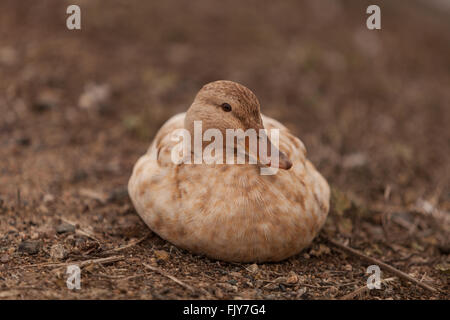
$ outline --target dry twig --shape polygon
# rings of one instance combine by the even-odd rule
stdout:
[[[365,285],[348,294],[341,297],[340,300],[347,300],[352,299],[356,296],[361,294],[366,291],[370,289]],[[393,281],[397,279],[396,277],[392,277],[390,278],[384,279],[379,282],[382,284],[387,283]]]
[[[143,263],[144,266],[149,269],[157,272],[162,275],[166,277],[183,287],[193,292],[195,292],[195,289],[175,277],[168,274],[162,270],[156,267]]]
[[[73,221],[69,220],[64,217],[60,217],[60,220],[64,222],[72,225],[76,227],[78,224],[80,227],[76,229],[75,232],[77,234],[88,237],[97,242],[100,243],[100,240],[95,237],[92,233],[82,228],[81,229],[81,225],[80,224]]]
[[[379,260],[375,258],[370,257],[359,251],[355,249],[349,247],[337,241],[327,238],[328,242],[338,248],[346,252],[356,256],[369,262],[375,264],[384,269],[398,276],[399,277],[409,281],[418,285],[423,288],[435,293],[439,291],[438,290],[422,282],[421,282],[407,274]]]
[[[112,256],[110,257],[94,259],[90,259],[81,261],[74,261],[62,263],[45,263],[29,265],[22,266],[20,266],[24,268],[35,267],[62,267],[72,265],[76,265],[80,267],[80,268],[91,264],[100,264],[114,262],[119,261],[124,259],[124,256]]]
[[[121,247],[119,247],[104,251],[103,254],[104,254],[121,251],[132,247],[142,242],[147,239],[150,234],[151,233],[147,233],[145,236],[130,243]]]

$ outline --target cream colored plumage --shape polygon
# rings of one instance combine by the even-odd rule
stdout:
[[[149,227],[163,238],[182,248],[220,260],[246,262],[278,261],[298,253],[312,242],[325,221],[329,208],[329,187],[326,181],[307,159],[304,144],[277,121],[259,114],[259,103],[253,93],[242,85],[229,81],[217,81],[202,87],[188,112],[176,115],[167,121],[160,129],[146,154],[135,164],[128,188],[131,199],[138,213]],[[230,164],[174,164],[171,160],[171,150],[176,144],[171,135],[174,130],[189,127],[191,120],[204,120],[206,127],[241,127],[245,129],[252,127],[276,128],[280,130],[279,149],[292,161],[292,169],[278,171],[275,175],[260,175],[259,164],[234,165]],[[224,113],[220,106],[224,101],[234,107],[232,112]]]

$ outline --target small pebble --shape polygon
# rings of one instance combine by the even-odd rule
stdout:
[[[297,297],[297,299],[302,297],[307,291],[307,288],[305,287],[301,288],[297,291],[296,299]]]
[[[36,254],[38,253],[41,247],[41,242],[39,241],[24,241],[19,245],[18,250],[19,252],[31,254],[31,255]]]
[[[59,95],[55,90],[47,88],[41,91],[34,102],[33,106],[32,107],[35,112],[43,112],[56,107],[59,103],[60,99]]]
[[[31,143],[31,139],[28,137],[21,137],[16,140],[16,142],[17,144],[23,146],[29,146]]]
[[[298,282],[299,278],[298,277],[296,273],[295,275],[295,273],[291,271],[289,274],[288,279],[287,277],[286,283],[290,284],[294,284]]]
[[[75,226],[71,225],[73,224],[65,223],[66,222],[62,223],[56,227],[56,232],[60,234],[65,233],[71,233],[75,232]]]

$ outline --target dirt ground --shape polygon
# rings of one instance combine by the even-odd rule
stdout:
[[[367,1],[236,1],[225,5],[215,1],[56,1],[0,1],[0,299],[343,299],[449,299],[450,205],[450,12],[426,6],[420,1],[375,1],[382,9],[382,30],[370,31],[365,27]],[[219,79],[235,80],[251,88],[259,98],[264,113],[283,122],[305,143],[309,157],[333,187],[331,209],[326,225],[311,247],[284,262],[253,265],[215,261],[178,249],[148,230],[133,208],[125,190],[134,162],[145,152],[158,127],[173,114],[186,110],[202,84]],[[382,261],[437,289],[430,291],[385,271],[381,290],[364,290],[369,262],[339,250],[326,240],[330,238]],[[82,9],[82,30],[70,32],[65,25],[67,5],[77,3]],[[69,290],[66,285],[66,266],[75,263],[82,265],[81,290]],[[80,261],[107,258],[105,263]]]

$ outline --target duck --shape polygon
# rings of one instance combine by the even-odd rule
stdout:
[[[330,191],[328,183],[309,160],[303,142],[278,121],[262,114],[259,101],[254,93],[244,85],[228,80],[219,80],[204,85],[199,91],[187,111],[173,116],[159,129],[146,153],[134,165],[128,185],[128,193],[139,216],[152,231],[172,244],[187,251],[213,259],[230,262],[257,263],[281,261],[297,254],[310,245],[324,224],[329,211]],[[248,161],[240,164],[226,161],[205,162],[187,161],[174,161],[173,154],[180,141],[173,138],[173,131],[182,130],[194,135],[196,121],[201,121],[203,133],[210,129],[218,130],[226,136],[226,129],[245,130],[253,129],[257,132],[275,130],[279,133],[277,146],[267,137],[267,149],[279,152],[278,161],[271,162],[268,156],[257,157],[256,163]],[[261,168],[275,168],[275,174],[262,174]],[[229,154],[224,145],[222,154],[219,160],[228,160]],[[244,151],[250,160],[251,153],[247,143]],[[208,146],[201,143],[202,151]],[[235,158],[237,153],[230,155]]]

